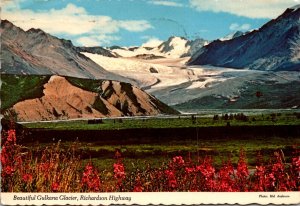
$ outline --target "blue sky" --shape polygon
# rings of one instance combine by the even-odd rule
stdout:
[[[7,19],[25,30],[32,28],[40,28],[47,32],[60,38],[70,39],[75,45],[96,46],[109,46],[113,45],[128,46],[133,46],[147,43],[148,46],[156,44],[162,40],[166,40],[171,36],[182,36],[191,39],[199,37],[209,40],[220,38],[238,30],[244,31],[258,28],[271,19],[275,18],[279,15],[287,8],[300,3],[300,0],[11,0],[3,0],[2,7],[2,19]]]

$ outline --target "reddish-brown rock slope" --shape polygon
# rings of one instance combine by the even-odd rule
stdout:
[[[52,120],[63,119],[86,118],[93,118],[109,116],[109,117],[141,115],[156,115],[165,113],[168,114],[172,113],[176,114],[177,112],[150,95],[146,93],[138,88],[126,83],[108,80],[102,81],[102,85],[99,85],[100,89],[98,93],[85,90],[75,86],[68,81],[65,77],[54,75],[49,80],[44,86],[43,96],[39,98],[25,100],[17,103],[10,109],[16,114],[18,121],[31,121]]]

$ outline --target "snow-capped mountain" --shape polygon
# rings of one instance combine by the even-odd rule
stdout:
[[[177,57],[179,57],[188,52],[189,47],[187,44],[188,40],[182,37],[177,37],[173,36],[175,37],[171,37],[166,41],[162,43],[162,44],[158,46],[158,50],[162,53],[168,56]]]
[[[161,53],[166,55],[167,56],[178,58],[179,57],[190,56],[194,53],[199,49],[208,43],[208,42],[203,39],[199,39],[191,40],[185,39],[187,38],[172,36],[174,37],[171,37],[166,41],[162,43],[162,44],[158,46],[158,49]]]
[[[238,68],[246,68],[258,70],[300,70],[300,10],[299,6],[288,9],[281,15],[277,18],[268,22],[259,29],[231,40],[225,41],[216,40],[201,49],[193,56],[189,62],[190,65],[205,65],[207,64],[216,66]]]
[[[134,57],[142,55],[152,55],[158,57],[173,58],[177,58],[191,56],[199,49],[204,46],[208,44],[208,41],[205,40],[200,38],[193,40],[189,40],[183,37],[171,36],[167,41],[163,42],[159,45],[156,47],[147,47],[143,46],[137,47],[112,47],[111,50],[112,52],[117,54],[121,56],[122,57]]]

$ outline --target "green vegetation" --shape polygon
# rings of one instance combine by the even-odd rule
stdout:
[[[244,126],[248,125],[251,126],[274,125],[300,125],[300,115],[297,113],[279,113],[277,114],[273,113],[271,114],[259,115],[245,116],[245,119],[238,119],[238,115],[228,114],[212,117],[183,116],[164,118],[156,118],[154,117],[146,119],[141,118],[139,119],[103,119],[102,123],[96,124],[88,124],[88,120],[61,121],[59,122],[47,122],[27,123],[22,125],[28,128],[40,128],[58,130],[108,130],[138,128],[177,128],[200,127],[204,127],[225,126],[229,124],[232,126]]]
[[[101,112],[102,114],[106,115],[110,112],[109,111],[106,106],[103,102],[99,96],[97,96],[95,101],[93,105],[93,108]]]
[[[50,76],[46,76],[30,75],[31,76],[23,75],[17,75],[1,74],[1,78],[2,84],[0,95],[1,93],[1,108],[2,112],[11,107],[18,102],[23,100],[28,99],[38,98],[43,96],[43,87],[45,83],[49,80]]]
[[[127,168],[134,169],[137,167],[140,169],[144,169],[149,163],[153,166],[158,166],[166,160],[172,158],[173,156],[180,155],[188,159],[189,157],[194,160],[200,159],[206,156],[212,156],[216,164],[219,165],[224,161],[230,157],[233,162],[237,164],[240,149],[243,148],[247,154],[247,160],[250,166],[255,164],[257,153],[259,150],[268,160],[268,156],[273,155],[273,152],[279,149],[283,150],[286,159],[289,159],[291,155],[292,147],[300,144],[300,138],[283,138],[279,137],[263,138],[259,138],[247,139],[204,139],[200,139],[198,141],[172,141],[166,144],[142,144],[120,145],[101,145],[101,143],[95,142],[85,143],[83,142],[77,143],[76,149],[87,162],[90,158],[98,166],[103,169],[109,169],[114,161],[114,155],[116,150],[120,151],[125,158],[125,164]],[[51,147],[52,143],[32,145],[28,145],[31,149]],[[66,149],[73,145],[75,142],[61,142],[61,147]]]
[[[221,166],[222,162],[230,158],[235,165],[238,161],[240,148],[243,148],[247,154],[247,161],[252,168],[255,164],[258,151],[260,151],[266,160],[278,150],[282,150],[285,156],[286,160],[290,160],[294,146],[299,147],[300,143],[299,137],[259,136],[249,136],[246,131],[238,137],[224,137],[208,138],[202,134],[198,136],[188,137],[184,136],[180,139],[161,142],[143,143],[130,143],[124,144],[112,141],[111,143],[103,143],[101,139],[96,138],[89,142],[79,142],[77,150],[86,163],[91,159],[96,166],[105,170],[110,171],[111,169],[110,165],[114,162],[114,155],[116,150],[120,151],[125,158],[124,163],[129,172],[138,169],[144,170],[148,165],[157,166],[162,165],[165,159],[169,159],[177,155],[181,155],[186,159],[190,158],[193,162],[208,156],[213,157],[217,166]],[[146,119],[141,118],[133,119],[103,119],[97,124],[88,124],[88,120],[83,120],[64,122],[46,122],[22,124],[29,128],[40,128],[54,130],[116,130],[134,128],[168,128],[209,127],[213,130],[214,126],[247,126],[252,126],[255,130],[255,126],[272,125],[300,125],[300,114],[293,112],[283,112],[281,113],[272,113],[247,116],[241,113],[237,114],[227,114],[202,117],[195,115],[191,115],[167,117],[162,118],[154,117]],[[35,146],[27,145],[32,148],[39,147],[49,147],[52,143],[39,143]],[[74,143],[69,141],[62,141],[60,145],[64,148],[68,148]]]
[[[98,93],[101,93],[102,91],[101,87],[103,80],[93,80],[80,78],[70,77],[65,77],[67,81],[71,83],[71,84],[84,90],[90,91]]]
[[[2,111],[3,111],[11,107],[18,102],[28,99],[39,98],[43,96],[43,92],[44,86],[49,80],[51,76],[49,75],[19,75],[5,74],[1,74],[2,87],[1,88],[1,98],[2,102],[1,107]],[[101,93],[101,87],[103,80],[92,80],[70,77],[65,78],[73,85],[86,90]]]

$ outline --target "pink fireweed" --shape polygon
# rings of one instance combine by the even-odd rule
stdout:
[[[16,144],[16,131],[14,129],[10,129],[8,132],[8,134],[7,141],[12,143],[15,144]]]
[[[22,177],[23,181],[26,182],[31,183],[33,179],[33,178],[32,174],[24,174]]]
[[[58,192],[59,190],[59,183],[57,182],[53,182],[51,185],[51,190],[54,192]]]
[[[177,156],[173,157],[173,162],[174,164],[179,166],[183,166],[185,162],[184,161],[182,157],[183,156]]]
[[[266,181],[266,174],[265,176],[266,170],[264,166],[256,166],[256,170],[254,174],[255,181],[253,183],[254,187],[253,190],[256,191],[265,191]]]
[[[215,166],[211,157],[206,157],[201,161],[202,157],[197,156],[197,161],[193,162],[189,153],[188,162],[181,156],[175,156],[169,160],[165,160],[163,164],[154,168],[150,163],[145,166],[135,165],[132,171],[126,172],[126,168],[122,160],[120,151],[117,151],[115,156],[116,162],[112,165],[110,169],[101,171],[90,162],[82,167],[82,163],[79,157],[77,157],[77,150],[70,150],[56,146],[35,151],[17,144],[18,137],[15,130],[13,129],[6,131],[2,131],[1,170],[1,190],[4,192],[104,192],[133,192],[190,191],[234,192],[239,191],[300,191],[300,159],[298,150],[290,156],[285,157],[282,151],[278,150],[275,154],[269,161],[265,161],[260,153],[259,160],[254,166],[255,170],[250,173],[249,171],[245,153],[241,150],[239,160],[236,165],[229,160],[225,162],[220,166]]]
[[[238,178],[243,179],[247,178],[249,174],[249,172],[245,158],[244,150],[241,150],[240,155],[240,156],[237,167],[237,174]]]
[[[169,188],[174,189],[177,187],[177,183],[174,171],[170,170],[166,170],[165,172],[165,176],[166,175],[168,180],[168,184]]]
[[[114,169],[114,177],[119,180],[121,180],[125,178],[125,171],[123,163],[114,163],[113,167]]]
[[[212,158],[210,157],[206,157],[203,162],[203,163],[197,166],[196,165],[196,170],[202,173],[202,174],[205,178],[206,179],[212,178],[215,174],[215,169],[212,165]]]
[[[81,183],[82,187],[86,189],[88,191],[95,192],[100,191],[100,178],[97,169],[91,164],[93,163],[88,163],[85,168],[82,176]]]

